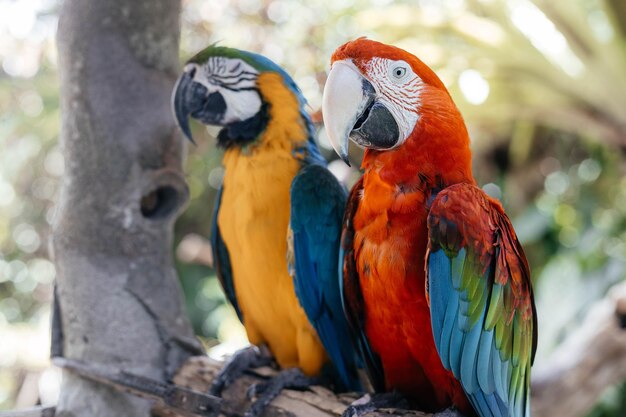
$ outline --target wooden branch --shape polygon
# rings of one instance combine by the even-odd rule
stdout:
[[[285,390],[273,402],[266,412],[265,416],[339,417],[349,404],[358,399],[360,395],[354,393],[337,395],[323,387],[313,386],[310,391],[301,391]],[[247,390],[252,384],[265,381],[277,372],[270,368],[259,368],[245,375],[230,386],[226,388],[223,394],[222,414],[229,416],[242,416],[252,403],[247,396]],[[223,363],[205,356],[196,356],[187,360],[174,379],[174,384],[196,391],[206,392],[216,374],[222,367]],[[400,410],[382,410],[373,412],[367,414],[368,417],[394,416],[399,417],[426,417],[432,415],[416,411]],[[159,408],[154,408],[153,415],[164,417],[173,417],[173,414],[165,412]]]

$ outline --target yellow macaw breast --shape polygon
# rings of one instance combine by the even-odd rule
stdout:
[[[281,367],[299,366],[307,375],[316,375],[327,360],[325,352],[296,297],[293,281],[287,270],[287,234],[290,212],[290,190],[291,184],[301,165],[292,153],[295,145],[307,140],[306,127],[301,123],[296,96],[284,85],[279,74],[264,73],[259,76],[259,88],[263,97],[269,104],[270,122],[260,139],[244,148],[235,147],[226,151],[224,158],[225,173],[222,198],[218,218],[218,223],[222,237],[230,254],[236,297],[243,316],[244,325],[250,342],[256,345],[267,343]]]

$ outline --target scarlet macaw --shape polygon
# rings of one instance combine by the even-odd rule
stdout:
[[[312,123],[304,108],[305,100],[296,84],[284,70],[267,58],[250,52],[218,46],[210,46],[189,60],[177,84],[173,97],[173,108],[180,128],[191,141],[188,116],[207,124],[223,127],[217,138],[219,147],[224,149],[224,179],[217,198],[212,237],[216,269],[224,290],[242,322],[252,345],[267,345],[281,368],[299,367],[307,376],[319,376],[329,356],[339,375],[338,385],[344,389],[360,389],[355,364],[355,358],[339,295],[338,258],[342,217],[347,193],[330,172],[315,143]],[[264,363],[257,353],[249,351],[238,356],[217,379],[212,391],[216,394],[246,367]],[[290,371],[275,380],[277,390],[264,390],[263,401],[266,405],[282,386],[298,385],[299,376]],[[288,253],[288,246],[293,248],[294,253]],[[262,405],[254,412],[261,413]]]
[[[468,133],[463,120],[448,91],[433,71],[416,57],[399,48],[361,38],[338,47],[332,56],[330,73],[324,90],[323,115],[328,135],[337,153],[347,162],[349,138],[366,149],[361,166],[365,173],[349,195],[343,230],[343,292],[346,314],[363,353],[374,386],[378,391],[397,390],[426,412],[455,407],[467,416],[530,416],[530,368],[536,348],[537,334],[536,315],[528,265],[512,226],[501,205],[478,188],[472,174]]]

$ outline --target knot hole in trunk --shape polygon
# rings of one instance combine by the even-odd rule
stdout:
[[[155,173],[149,186],[145,188],[140,199],[140,210],[143,217],[147,219],[156,220],[163,220],[174,216],[187,200],[189,192],[186,184],[180,175],[167,170],[163,170]]]
[[[140,209],[143,216],[150,219],[161,219],[167,217],[176,210],[179,205],[178,200],[178,193],[172,186],[162,186],[141,197]]]

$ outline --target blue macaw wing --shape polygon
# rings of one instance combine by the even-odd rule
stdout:
[[[229,252],[221,236],[217,219],[221,203],[221,198],[223,190],[223,184],[219,190],[217,196],[213,215],[211,241],[213,253],[214,267],[225,294],[227,298],[234,308],[241,322],[243,323],[243,317],[237,301],[233,278]]]
[[[357,272],[354,248],[354,233],[353,218],[358,207],[359,197],[363,188],[363,178],[361,178],[352,189],[349,195],[344,217],[339,260],[340,258],[339,272],[340,292],[345,315],[349,324],[350,334],[366,367],[368,375],[373,387],[376,392],[383,392],[385,388],[383,367],[379,357],[371,347],[365,332],[365,307],[359,277]]]
[[[442,190],[434,200],[428,217],[429,245],[427,258],[428,290],[434,339],[440,357],[445,368],[451,371],[460,382],[470,401],[480,416],[509,417],[530,417],[530,368],[536,348],[537,335],[536,316],[529,270],[525,256],[512,227],[500,204],[486,196],[479,188],[468,184],[458,184]]]
[[[357,372],[355,352],[349,336],[348,326],[343,312],[340,295],[338,271],[341,224],[346,198],[346,192],[333,175],[322,165],[305,165],[293,180],[291,188],[291,207],[290,230],[293,246],[293,255],[289,257],[297,297],[318,335],[337,371],[346,389],[359,390],[361,387]]]

